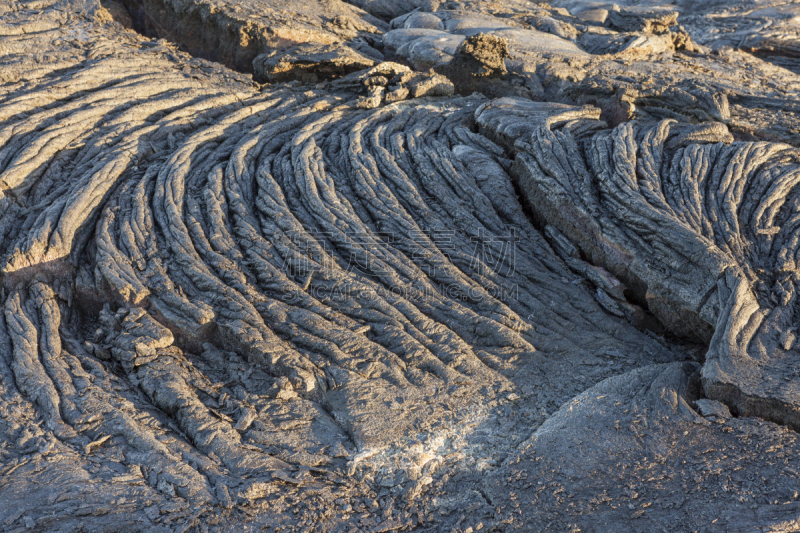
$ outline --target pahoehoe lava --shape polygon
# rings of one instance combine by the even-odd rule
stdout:
[[[494,2],[251,0],[230,4],[212,0],[23,0],[0,5],[0,529],[11,531],[793,531],[799,527],[800,382],[795,314],[800,246],[800,167],[796,27],[800,4],[763,1],[744,7],[555,1],[550,5],[511,0]]]

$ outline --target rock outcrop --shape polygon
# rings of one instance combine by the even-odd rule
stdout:
[[[0,524],[7,531],[222,531],[264,528],[285,531],[490,531],[791,530],[799,521],[796,429],[800,428],[795,306],[800,158],[796,101],[800,90],[789,40],[738,20],[736,44],[722,33],[718,5],[623,6],[571,2],[363,2],[293,1],[126,0],[124,8],[94,0],[43,0],[0,5]],[[764,6],[758,12],[784,31],[793,4]]]
[[[241,2],[229,2],[222,0],[108,0],[121,3],[131,12],[133,27],[145,35],[169,40],[195,56],[219,62],[233,69],[244,72],[253,72],[253,59],[258,56],[276,50],[301,46],[336,46],[354,48],[357,52],[382,59],[381,54],[370,46],[386,27],[386,23],[360,9],[338,0],[292,0],[288,2],[280,0],[249,0]]]
[[[589,123],[599,114],[591,108],[552,109],[551,105],[509,100],[489,104],[477,112],[477,120],[484,129],[518,133],[514,146],[518,152],[512,171],[529,206],[536,216],[567,237],[591,263],[601,265],[622,281],[671,332],[711,344],[703,371],[705,393],[712,399],[722,400],[743,416],[757,416],[799,428],[800,397],[796,393],[793,323],[796,245],[793,200],[800,173],[800,151],[790,145],[759,142],[736,142],[722,123],[689,125],[667,120],[657,123],[624,123],[610,130]],[[520,122],[536,123],[531,132],[511,129]]]

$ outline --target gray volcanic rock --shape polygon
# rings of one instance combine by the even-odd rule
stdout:
[[[504,60],[509,57],[508,44],[504,38],[489,34],[480,33],[466,38],[457,49],[452,60],[445,64],[437,65],[434,70],[446,76],[453,82],[455,90],[461,94],[471,94],[476,91],[493,98],[511,95],[530,96],[530,91],[512,82],[520,80],[509,77]]]
[[[444,31],[426,28],[395,29],[384,35],[383,43],[386,51],[392,56],[402,58],[407,61],[417,69],[423,70],[428,69],[440,63],[448,62],[464,39],[462,35],[452,35]]]
[[[362,4],[391,24],[339,1],[235,2],[144,0],[129,3],[131,21],[95,0],[39,0],[0,4],[0,529],[12,531],[453,531],[791,530],[799,518],[795,428],[799,427],[795,327],[799,77],[743,50],[709,50],[696,22],[682,6],[621,7],[601,24],[523,0]],[[186,50],[262,76],[269,84],[186,54]],[[112,19],[154,32],[173,41],[145,39]]]
[[[337,45],[322,45],[310,44],[271,52],[257,56],[253,63],[253,75],[255,80],[261,82],[280,82],[296,80],[311,83],[326,79],[339,77],[374,66],[375,61],[345,46]]]
[[[537,61],[543,59],[583,58],[589,56],[571,42],[556,35],[537,30],[528,23],[530,13],[527,18],[520,15],[504,17],[472,12],[440,10],[432,14],[442,20],[442,29],[432,29],[429,18],[405,18],[402,28],[392,30],[384,35],[384,46],[395,56],[405,58],[414,66],[421,69],[429,68],[438,63],[445,63],[451,60],[465,37],[488,34],[507,41],[510,56],[517,61]]]
[[[347,0],[347,2],[360,8],[377,17],[379,17],[387,21],[423,7],[430,7],[439,3],[437,0]]]
[[[499,77],[506,74],[505,59],[509,54],[507,41],[503,38],[488,34],[481,33],[467,38],[459,47],[453,60],[449,65],[450,69],[469,72],[475,77]]]
[[[344,42],[357,49],[369,48],[369,41],[387,28],[384,22],[359,9],[338,0],[293,0],[289,3],[281,0],[248,0],[233,2],[220,0],[121,0],[132,12],[135,23],[144,34],[168,39],[195,56],[223,63],[230,68],[252,73],[254,59],[259,55],[300,45],[340,45]]]
[[[703,371],[704,389],[710,398],[721,400],[745,416],[759,416],[795,427],[800,426],[800,396],[792,362],[795,358],[793,333],[795,237],[791,236],[795,190],[800,170],[800,151],[786,144],[736,142],[722,123],[690,125],[667,120],[659,123],[624,123],[611,130],[597,131],[603,123],[588,128],[581,123],[597,118],[597,110],[559,107],[505,99],[482,107],[477,113],[478,122],[499,140],[504,140],[518,151],[512,171],[533,213],[565,235],[593,263],[603,266],[622,281],[673,332],[711,343]]]
[[[429,484],[458,460],[436,439],[465,430],[465,420],[504,420],[509,397],[522,402],[524,415],[533,421],[587,386],[625,369],[684,356],[609,314],[566,268],[524,216],[503,166],[502,149],[469,129],[480,98],[411,101],[363,111],[358,94],[278,87],[261,92],[212,65],[127,34],[109,41],[106,22],[84,22],[92,48],[65,48],[42,33],[43,67],[5,89],[1,103],[3,122],[2,274],[5,290],[2,328],[3,442],[2,520],[12,527],[53,528],[46,517],[76,512],[69,500],[55,498],[75,484],[51,485],[49,469],[36,481],[54,487],[43,504],[24,506],[18,488],[37,461],[64,462],[99,495],[82,497],[83,529],[127,529],[206,524],[228,527],[235,523],[268,521],[298,529],[315,515],[325,529],[387,521],[407,528],[430,519],[412,514]],[[6,14],[7,20],[29,30],[48,23],[69,38],[72,24],[62,8]],[[27,60],[31,36],[8,40],[7,71]],[[413,97],[444,83],[390,67],[403,77]],[[107,494],[150,504],[123,514],[107,512]],[[370,500],[398,508],[360,519]],[[406,474],[386,477],[410,457],[419,457]],[[554,380],[545,376],[566,365],[581,369]],[[569,294],[570,308],[555,304]]]
[[[621,9],[610,9],[608,17],[608,25],[619,31],[632,32],[639,32],[654,33],[658,34],[666,32],[672,27],[677,25],[678,19],[678,12],[668,7],[653,7],[655,8],[636,6],[632,6]]]
[[[670,2],[658,0],[609,2],[577,0],[552,0],[552,5],[566,8],[578,16],[599,11],[606,12],[605,16],[598,15],[598,22],[618,26],[622,20],[634,21],[640,27],[647,24],[647,13],[652,13],[649,20],[656,22],[659,17],[671,17],[670,13],[679,13],[680,22],[698,43],[714,48],[732,47],[743,49],[796,72],[800,69],[798,62],[798,39],[800,35],[796,17],[800,16],[800,3],[793,1],[788,2],[773,0],[750,0],[739,2],[679,0]],[[655,15],[661,9],[662,15]]]
[[[509,523],[508,530],[527,530],[526,524],[547,524],[548,531],[609,531],[609,523],[618,532],[653,531],[707,531],[711,532],[792,531],[798,524],[800,505],[796,500],[797,473],[791,465],[799,444],[794,432],[762,420],[699,416],[691,407],[697,393],[693,364],[673,364],[645,368],[604,381],[570,401],[534,432],[485,482],[484,491],[488,500]]]

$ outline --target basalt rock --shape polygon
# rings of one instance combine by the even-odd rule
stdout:
[[[128,1],[130,20],[96,0],[49,0],[0,4],[0,471],[0,529],[11,531],[225,531],[269,528],[282,531],[492,531],[787,530],[798,522],[796,436],[800,418],[795,331],[798,187],[797,74],[742,49],[712,49],[710,25],[684,6],[591,6],[607,15],[577,18],[566,9],[523,2],[357,2],[373,15],[342,2]],[[156,41],[125,28],[157,33]]]
[[[257,56],[253,63],[253,76],[256,81],[276,83],[296,80],[309,83],[339,77],[368,68],[374,65],[376,61],[357,52],[346,46],[334,45],[321,46],[312,44],[299,46],[287,49],[277,50]]]
[[[640,531],[642,526],[652,530],[681,531],[703,530],[713,532],[767,530],[777,531],[794,529],[800,508],[794,495],[796,476],[789,465],[799,449],[795,433],[760,420],[732,418],[719,403],[716,407],[708,400],[696,400],[697,385],[692,364],[674,364],[648,367],[603,382],[570,401],[534,432],[485,482],[484,495],[507,522],[507,531],[526,530],[526,524],[547,524],[551,531],[604,531],[610,523],[619,532]],[[760,484],[769,479],[768,494],[751,477],[758,471]],[[692,405],[708,406],[700,409],[706,415],[701,417]]]
[[[787,144],[736,142],[722,123],[686,125],[667,120],[659,123],[626,123],[601,132],[601,121],[588,128],[583,124],[597,118],[599,110],[588,108],[562,108],[507,99],[483,106],[477,114],[479,124],[513,145],[517,155],[512,171],[532,212],[566,236],[593,263],[603,266],[624,283],[673,332],[711,343],[703,371],[705,392],[710,398],[723,401],[744,416],[757,416],[800,428],[800,398],[795,392],[793,315],[794,309],[796,238],[792,237],[796,180],[800,173],[800,152]]]
[[[305,45],[349,46],[369,55],[381,55],[369,45],[387,27],[384,22],[355,7],[340,1],[314,0],[293,0],[289,3],[279,0],[250,0],[232,3],[216,0],[112,0],[122,2],[132,14],[134,27],[147,36],[164,38],[177,44],[184,50],[198,57],[220,62],[229,67],[244,72],[253,72],[253,59],[260,55],[283,49]]]
[[[468,94],[479,92],[491,97],[501,96],[509,90],[501,83],[497,81],[508,73],[505,64],[505,58],[509,57],[508,45],[505,39],[489,34],[478,34],[466,38],[457,48],[452,60],[445,65],[439,66],[436,70],[451,79],[460,94]]]
[[[608,2],[585,2],[581,0],[553,0],[552,5],[567,8],[579,16],[588,17],[590,13],[597,13],[592,21],[625,28],[633,27],[659,29],[673,23],[673,15],[678,13],[680,25],[701,45],[717,49],[728,47],[738,48],[756,54],[777,65],[798,72],[798,28],[796,22],[800,7],[796,2],[784,2],[772,0],[751,0],[736,3],[714,2],[697,2],[690,0],[682,0],[666,3],[657,0]]]

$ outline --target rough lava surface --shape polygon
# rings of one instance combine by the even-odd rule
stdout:
[[[800,530],[800,347],[797,343],[800,245],[800,2],[598,2],[314,0],[19,0],[0,6],[0,531],[368,531],[739,532]]]

